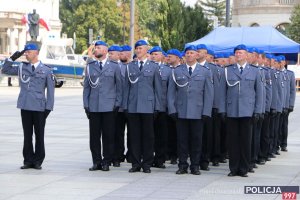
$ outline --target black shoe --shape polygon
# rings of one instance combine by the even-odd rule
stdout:
[[[199,169],[193,169],[192,171],[191,169],[191,174],[196,175],[200,175],[201,173]]]
[[[177,159],[175,158],[171,158],[170,163],[170,164],[174,165],[177,164]]]
[[[142,172],[147,173],[151,173],[151,170],[148,168],[146,168],[142,170],[144,171]]]
[[[280,155],[279,151],[277,151],[276,150],[275,155]]]
[[[281,147],[281,151],[286,152],[288,151],[286,147]]]
[[[42,168],[40,164],[34,164],[33,168],[37,170],[41,170]]]
[[[219,162],[222,163],[227,163],[227,161],[224,157],[224,159],[220,159]]]
[[[214,166],[219,166],[219,163],[216,161],[215,161],[211,164]]]
[[[273,153],[269,155],[269,158],[276,158],[276,157]]]
[[[254,168],[258,168],[258,167],[254,162],[253,167]]]
[[[116,162],[118,161],[114,162],[113,161],[113,166],[116,167],[120,167],[120,162]]]
[[[94,164],[90,169],[89,167],[89,171],[92,171],[101,170],[102,168],[100,164]]]
[[[272,158],[268,157],[267,156],[266,161],[271,161],[271,159]]]
[[[140,172],[141,168],[139,167],[131,167],[133,168],[129,169],[129,173],[131,173]]]
[[[11,85],[13,84],[8,84],[9,87],[13,86]]]
[[[103,165],[101,170],[104,171],[109,171],[109,165]]]
[[[256,172],[252,169],[254,168],[252,168],[248,170],[248,172],[252,173]]]
[[[231,172],[227,175],[230,177],[232,177],[237,176],[237,173],[233,172]]]
[[[188,173],[187,169],[179,168],[176,172],[176,174],[180,175],[183,174],[187,174]]]
[[[248,177],[248,174],[246,173],[242,174],[239,175],[242,177]]]
[[[207,166],[203,166],[201,167],[200,165],[200,169],[205,171],[209,171],[211,169]]]
[[[24,165],[19,168],[22,169],[26,169],[33,168],[33,166],[29,164],[24,164]]]
[[[262,160],[258,160],[256,163],[259,165],[263,165],[267,162],[265,160],[261,159]]]
[[[161,164],[155,164],[157,163],[153,164],[153,167],[158,168],[160,168],[165,169],[166,167],[163,163]]]

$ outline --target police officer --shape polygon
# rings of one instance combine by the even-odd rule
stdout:
[[[172,77],[169,81],[168,96],[168,108],[169,113],[173,118],[177,118],[176,124],[177,126],[177,139],[179,162],[179,168],[176,172],[176,174],[187,174],[189,165],[187,161],[189,155],[191,162],[190,166],[191,174],[200,175],[199,163],[200,163],[202,145],[203,119],[211,116],[211,112],[214,92],[213,89],[212,77],[210,69],[197,63],[198,54],[195,46],[190,44],[185,50],[186,63],[172,70]]]
[[[24,159],[24,164],[21,169],[33,168],[38,170],[43,168],[41,166],[45,157],[44,136],[44,132],[46,120],[49,114],[53,110],[54,102],[54,90],[55,86],[53,73],[51,68],[43,64],[38,58],[39,50],[37,45],[33,43],[26,44],[22,52],[16,51],[10,58],[5,61],[2,69],[2,73],[12,75],[19,75],[20,86],[21,90],[18,98],[17,107],[21,110],[21,114],[24,137],[23,155]],[[23,62],[17,67],[12,67],[13,62],[23,54],[24,53],[28,62]],[[33,129],[35,134],[35,148],[33,148],[32,139]],[[45,89],[47,89],[47,95],[45,95]]]
[[[109,171],[109,166],[112,161],[114,150],[115,119],[115,116],[121,106],[122,96],[122,88],[120,68],[117,62],[108,59],[108,49],[107,44],[103,41],[97,41],[95,44],[94,55],[97,59],[88,63],[86,69],[86,76],[84,80],[83,99],[84,108],[88,119],[89,119],[90,141],[90,149],[92,154],[93,166],[88,170],[93,171],[98,170]],[[103,156],[102,160],[101,145],[101,138],[102,136]]]
[[[213,77],[214,89],[214,95],[212,113],[212,117],[204,121],[203,140],[202,147],[202,151],[200,165],[200,169],[208,171],[209,169],[208,165],[211,157],[214,166],[218,166],[221,159],[221,121],[225,119],[225,102],[224,100],[226,96],[226,84],[225,79],[224,68],[211,63],[208,63],[206,59],[207,55],[207,47],[203,44],[198,44],[197,47],[197,51],[199,55],[198,59],[199,65],[209,68],[211,72]]]
[[[289,113],[293,111],[293,106],[294,108],[296,90],[295,87],[295,77],[294,72],[286,69],[285,67],[286,63],[285,56],[281,55],[281,59],[280,66],[281,64],[281,69],[284,75],[285,87],[285,92],[284,107],[284,111],[282,115],[282,125],[280,129],[281,135],[280,133],[279,141],[279,145],[281,149],[281,151],[287,151],[287,147],[288,127],[288,121]]]
[[[168,123],[168,156],[172,165],[177,164],[177,160],[178,156],[177,151],[177,135],[176,124],[176,120],[175,120],[169,116],[167,117]],[[173,69],[179,66],[180,66],[180,60],[182,59],[182,55],[180,51],[177,49],[171,49],[167,51],[168,57],[167,55],[167,60],[169,65],[171,69]]]
[[[231,65],[225,68],[225,73],[227,84],[227,96],[226,100],[227,106],[227,124],[229,148],[229,164],[230,172],[227,176],[234,176],[239,175],[243,177],[247,177],[248,170],[249,170],[251,151],[252,124],[252,120],[258,120],[262,107],[262,83],[260,79],[259,69],[248,64],[246,60],[247,56],[247,50],[246,46],[242,44],[235,47],[234,52],[237,60],[237,64]]]
[[[167,152],[167,145],[168,129],[167,116],[168,118],[167,111],[167,90],[169,77],[171,73],[171,68],[163,63],[164,58],[163,51],[160,46],[154,46],[151,50],[150,48],[151,60],[154,62],[158,65],[162,83],[161,109],[158,116],[154,121],[155,144],[154,146],[155,154],[154,160],[153,167],[160,168],[165,168],[164,164],[166,160]]]
[[[272,98],[272,86],[271,73],[270,62],[266,62],[266,59],[270,58],[268,57],[270,56],[265,55],[263,51],[259,51],[259,55],[258,64],[263,67],[265,78],[265,96],[264,94],[265,100],[265,111],[261,129],[260,143],[260,147],[259,151],[257,164],[265,164],[265,162],[269,160],[268,157],[269,142],[270,126],[270,109]]]
[[[129,135],[130,145],[130,152],[132,156],[132,167],[129,171],[130,173],[137,172],[142,168],[144,173],[151,173],[150,169],[153,163],[154,143],[154,127],[153,129],[155,115],[157,115],[161,108],[161,98],[162,92],[161,79],[159,71],[159,66],[153,62],[148,60],[147,57],[148,43],[144,40],[140,40],[135,43],[135,52],[137,56],[137,61],[130,62],[127,66],[125,77],[124,95],[123,104],[124,112],[128,112],[128,121],[130,133]]]

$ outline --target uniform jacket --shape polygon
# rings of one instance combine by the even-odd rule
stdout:
[[[160,64],[159,66],[159,70],[161,78],[162,84],[162,92],[161,103],[161,107],[160,111],[162,112],[166,112],[167,110],[167,97],[168,83],[171,73],[171,68],[168,66],[164,64]]]
[[[49,110],[53,110],[54,102],[54,91],[55,85],[54,76],[52,70],[49,66],[40,63],[33,72],[32,69],[32,64],[26,62],[22,62],[18,67],[12,67],[13,62],[7,58],[4,63],[2,70],[2,73],[10,75],[19,75],[20,91],[17,103],[17,107],[24,110],[35,111],[45,111],[45,109]],[[45,90],[47,87],[47,97],[45,94]]]
[[[226,68],[227,72],[227,82],[228,80],[227,89],[227,95],[226,99],[227,103],[227,116],[235,118],[245,117],[249,117],[253,116],[253,113],[261,113],[262,109],[263,99],[263,89],[262,91],[263,83],[259,71],[259,69],[248,64],[247,63],[241,75],[237,64],[233,64],[235,65],[230,65]],[[228,85],[232,85],[239,82],[240,83],[233,86]]]
[[[167,97],[168,99],[168,110],[169,114],[178,113],[178,118],[185,119],[201,119],[202,115],[211,116],[214,94],[213,84],[213,80],[211,70],[207,67],[197,64],[191,76],[189,73],[186,64],[179,66],[173,70],[174,76],[174,79],[173,79],[173,75],[170,77]],[[174,80],[180,85],[188,84],[183,87],[178,86]]]
[[[154,113],[154,111],[160,111],[161,109],[162,85],[161,78],[159,70],[159,66],[155,63],[151,61],[147,60],[144,64],[142,69],[140,72],[138,61],[133,61],[128,64],[128,68],[126,69],[125,78],[123,106],[124,110],[126,110],[130,113]]]
[[[273,69],[271,70],[272,88],[272,98],[271,109],[275,109],[278,112],[282,112],[283,108],[284,98],[284,88],[283,73],[275,69]]]
[[[100,70],[100,66],[98,61],[94,60],[87,64],[86,75],[84,81],[83,97],[83,101],[84,107],[89,109],[90,112],[109,112],[113,111],[114,107],[120,107],[122,100],[122,88],[121,75],[121,71],[120,67],[118,63],[114,61],[108,60],[104,64],[102,70]]]
[[[270,70],[271,72],[271,68],[267,67],[263,67],[265,76],[265,90],[266,94],[265,107],[265,112],[270,112],[270,109],[272,101],[272,84],[271,75]]]
[[[285,83],[286,92],[284,108],[294,107],[295,99],[296,90],[295,85],[295,76],[293,71],[288,70],[284,69],[284,73],[286,84]]]
[[[214,64],[205,62],[205,66],[209,67],[211,70],[213,78],[214,93],[213,108],[217,108],[219,113],[225,113],[226,111],[226,101],[225,103],[226,95],[226,82],[225,77],[224,68]]]

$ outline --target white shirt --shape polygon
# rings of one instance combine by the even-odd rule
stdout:
[[[33,65],[35,69],[37,68],[40,63],[40,61],[37,62],[33,64],[31,62],[31,65]]]
[[[190,67],[192,68],[192,72],[193,72],[197,64],[197,61],[194,65],[190,66],[187,64],[186,64],[187,66],[188,72]]]
[[[243,69],[244,70],[246,66],[247,62],[245,62],[242,66],[237,63],[237,65],[239,69],[240,73],[241,72],[241,68],[240,70],[241,66]]]
[[[204,66],[206,62],[206,60],[202,61],[204,62],[198,63],[203,66]]]
[[[146,61],[147,63],[147,58],[143,60],[138,60],[138,65],[140,69],[141,63],[139,62],[143,61],[143,66],[144,68]]]

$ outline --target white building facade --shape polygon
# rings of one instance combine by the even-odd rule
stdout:
[[[241,26],[266,26],[266,25],[281,29],[284,31],[286,25],[290,23],[290,17],[294,6],[300,3],[300,0],[233,0],[232,19],[232,27]]]
[[[43,38],[50,36],[60,37],[62,25],[59,18],[59,0],[0,0],[0,54],[10,54],[18,50],[22,50],[27,41],[31,41],[31,38],[27,31],[28,31],[28,27],[26,24],[22,24],[22,18],[33,12],[33,9],[36,9],[36,13],[46,22],[50,30],[51,31],[47,31],[44,27],[40,25],[39,31],[39,35],[36,41],[42,41]]]

